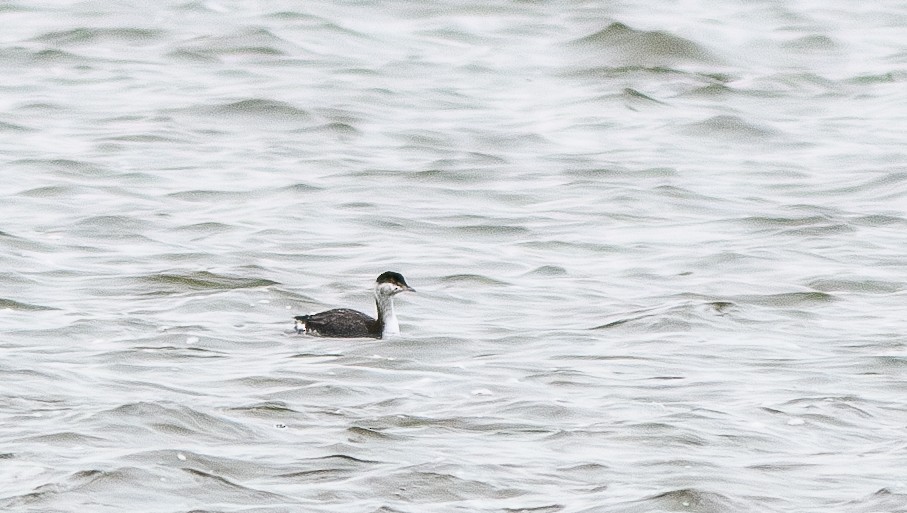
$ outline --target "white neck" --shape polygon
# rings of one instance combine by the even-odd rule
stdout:
[[[382,335],[384,336],[395,335],[400,333],[399,323],[395,314],[393,298],[392,296],[376,294],[376,301],[379,318],[383,320],[384,325]]]

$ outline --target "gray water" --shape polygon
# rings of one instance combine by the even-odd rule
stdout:
[[[904,306],[907,295],[907,8],[902,1],[618,2],[20,2],[0,2],[0,170],[0,510],[36,512],[730,512],[907,512],[907,339]],[[321,339],[293,334],[291,316],[343,305],[372,313],[371,284],[385,270],[401,271],[419,292],[397,298],[403,336],[379,341]]]

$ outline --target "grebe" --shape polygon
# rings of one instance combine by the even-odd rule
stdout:
[[[379,338],[400,333],[399,324],[394,311],[393,296],[405,291],[416,291],[407,285],[404,278],[400,273],[388,271],[381,274],[377,278],[374,292],[377,309],[377,319],[355,310],[345,308],[335,309],[309,315],[294,316],[296,332],[325,337],[348,338],[368,337]]]

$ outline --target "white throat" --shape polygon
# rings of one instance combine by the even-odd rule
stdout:
[[[376,294],[376,301],[379,317],[383,322],[383,329],[382,336],[396,335],[400,333],[399,323],[395,314],[393,297],[389,295]]]

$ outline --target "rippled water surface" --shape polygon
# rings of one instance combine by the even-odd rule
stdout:
[[[904,307],[907,296],[907,9],[902,2],[640,2],[124,2],[0,2],[0,156],[4,180],[0,181],[0,510],[35,512],[652,512],[907,512],[907,340]],[[419,292],[397,298],[403,336],[379,341],[320,339],[292,333],[292,316],[340,305],[372,312],[371,283],[384,270],[399,270]]]

